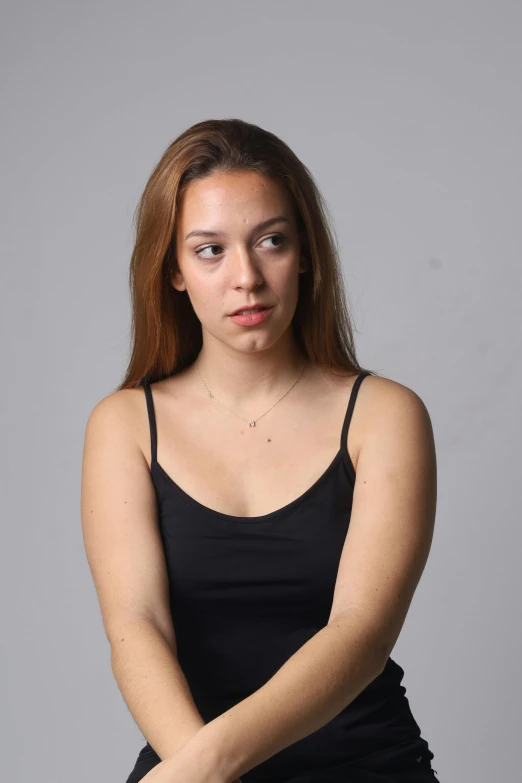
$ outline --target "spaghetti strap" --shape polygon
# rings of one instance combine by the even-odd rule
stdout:
[[[347,444],[347,438],[349,426],[351,420],[354,407],[360,385],[365,377],[372,374],[368,370],[360,373],[353,384],[348,405],[343,424],[341,436],[341,450],[348,455]]]
[[[149,381],[145,381],[143,386],[146,399],[150,433],[151,455],[151,465],[157,461],[157,431],[155,414],[152,394]]]

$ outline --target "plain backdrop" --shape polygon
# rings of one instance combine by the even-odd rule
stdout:
[[[108,644],[83,546],[80,516],[81,461],[85,423],[94,405],[117,386],[128,359],[130,310],[127,276],[133,240],[132,215],[148,177],[167,145],[183,130],[201,119],[238,117],[262,126],[283,138],[311,170],[329,206],[337,234],[361,363],[417,391],[430,411],[436,439],[439,483],[437,517],[431,554],[392,657],[405,669],[404,682],[412,711],[435,756],[433,764],[442,783],[477,783],[516,779],[520,773],[521,547],[521,404],[522,4],[508,1],[225,2],[15,1],[1,3],[1,133],[2,503],[1,591],[2,601],[2,776],[11,783],[124,783],[144,741],[112,677]]]

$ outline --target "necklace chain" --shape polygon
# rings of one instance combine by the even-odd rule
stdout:
[[[203,380],[200,373],[198,364],[195,365],[199,376],[208,393],[210,398],[214,399],[219,405],[248,423],[250,427],[254,427],[257,421],[265,415],[288,394],[297,383],[301,377],[307,364],[308,360],[306,360],[302,370],[297,379],[282,397],[278,400],[264,413],[256,419],[246,419],[225,406],[221,403],[219,401],[210,390]]]

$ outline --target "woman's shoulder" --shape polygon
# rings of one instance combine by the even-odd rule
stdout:
[[[138,411],[143,409],[145,402],[145,381],[139,385],[115,390],[109,393],[98,401],[92,410],[90,416],[95,412],[104,411],[108,415],[133,418]],[[181,374],[156,381],[147,383],[151,390],[154,397],[161,394],[165,391],[176,394],[176,390],[181,391],[184,383],[184,373],[179,373]]]
[[[411,388],[400,382],[369,369],[354,372],[345,376],[341,376],[336,378],[325,375],[333,388],[339,391],[341,395],[352,390],[360,377],[364,376],[360,382],[357,392],[357,399],[366,399],[370,405],[378,404],[382,405],[393,404],[394,400],[402,400],[406,401],[421,397]]]
[[[381,375],[371,374],[363,379],[357,397],[357,415],[355,425],[358,441],[361,447],[365,442],[373,442],[381,445],[401,442],[401,448],[407,441],[432,445],[433,431],[431,419],[425,403],[419,394],[412,388],[396,380]]]
[[[356,383],[360,376],[364,375],[358,386],[350,426],[350,437],[357,446],[357,452],[366,438],[385,431],[386,427],[393,423],[402,422],[405,427],[416,426],[416,422],[430,425],[428,412],[423,400],[416,391],[403,383],[370,370],[368,375],[364,370],[333,381],[334,387],[346,402],[350,400]]]
[[[122,443],[122,448],[130,448],[138,445],[144,456],[149,453],[150,432],[144,387],[142,385],[114,390],[103,397],[93,406],[88,416],[86,424],[86,433],[95,433],[98,438],[111,438]]]
[[[361,375],[366,376],[362,379],[359,394],[371,400],[372,404],[379,402],[383,405],[391,404],[395,401],[403,400],[405,402],[417,400],[421,399],[417,393],[410,387],[398,381],[371,370],[363,370],[355,373],[349,377],[345,383],[352,388]]]
[[[89,419],[108,418],[123,422],[128,419],[133,417],[137,408],[145,398],[143,386],[137,386],[128,388],[118,389],[109,393],[96,402],[89,414]]]

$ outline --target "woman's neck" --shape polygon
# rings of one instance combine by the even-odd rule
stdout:
[[[208,394],[207,389],[223,404],[233,409],[243,409],[262,408],[265,403],[269,405],[279,396],[283,395],[297,379],[304,368],[300,381],[302,383],[310,365],[304,353],[295,344],[292,350],[283,351],[273,350],[259,351],[252,353],[224,350],[206,350],[204,346],[189,371],[194,373],[194,379],[201,387],[203,393]]]

